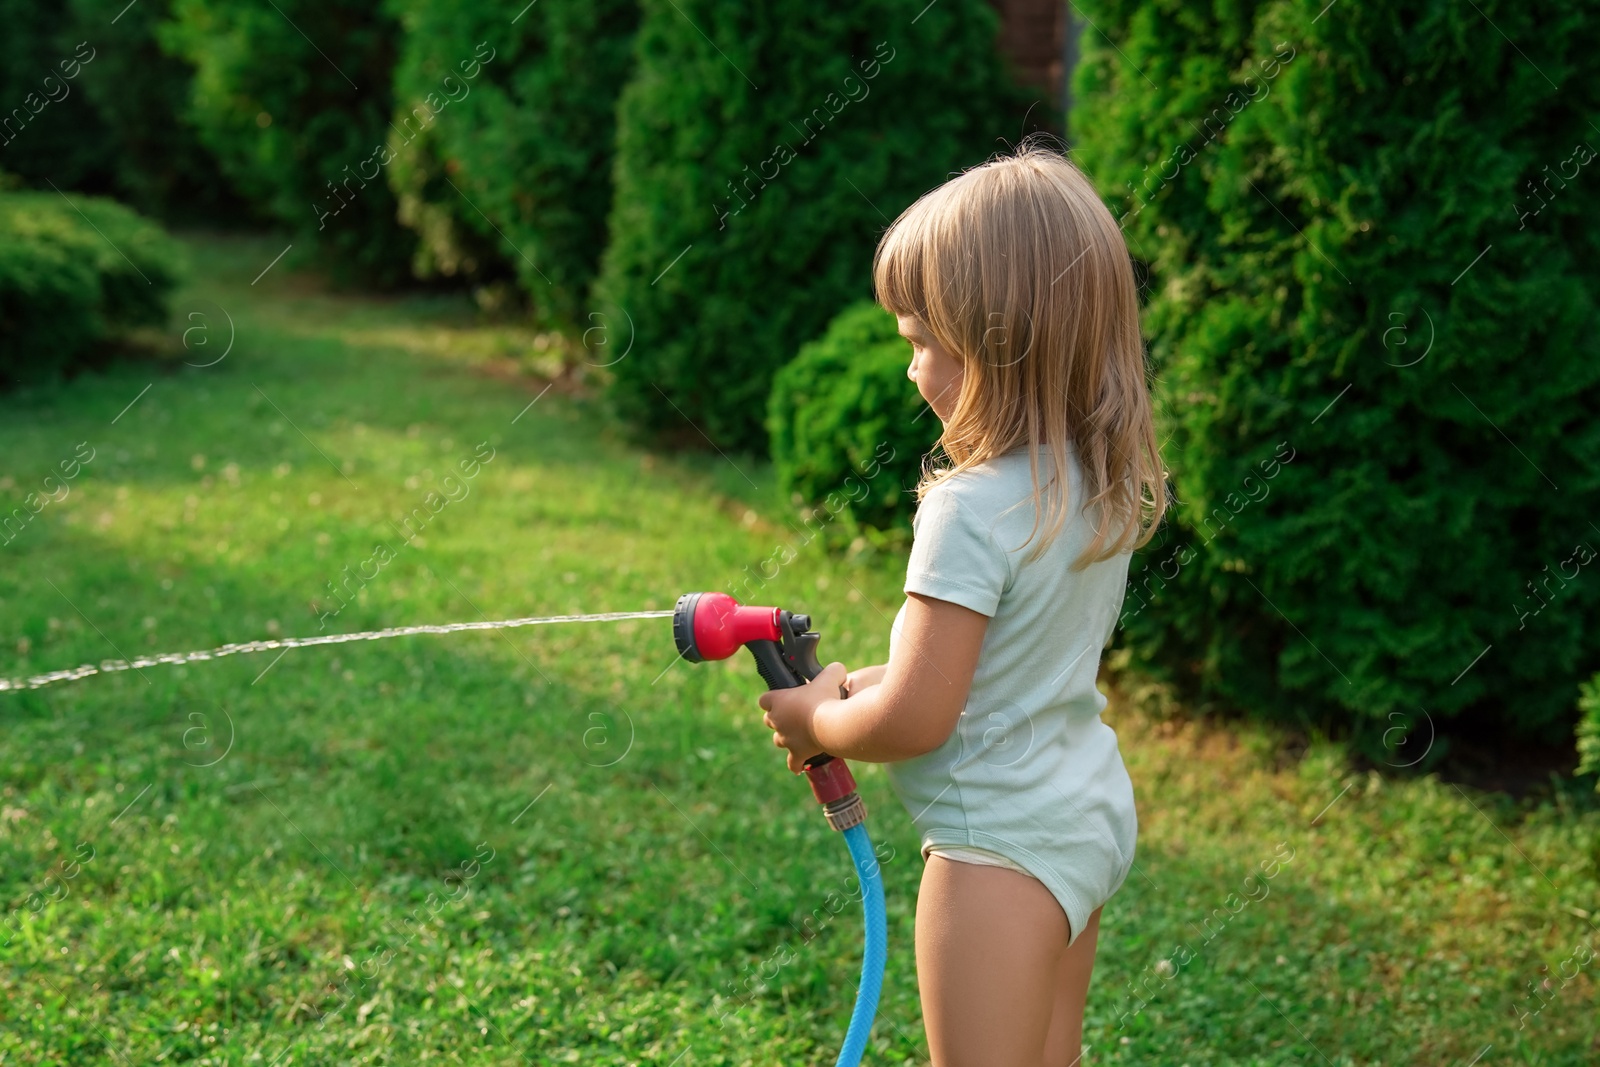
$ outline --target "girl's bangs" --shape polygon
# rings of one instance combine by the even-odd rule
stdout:
[[[879,245],[875,259],[873,271],[875,298],[880,305],[893,314],[911,316],[926,321],[927,309],[924,281],[925,242],[926,226],[918,225],[924,204],[919,201],[904,213],[890,228]]]

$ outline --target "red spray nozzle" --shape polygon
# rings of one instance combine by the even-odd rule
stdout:
[[[733,596],[718,592],[684,594],[680,599],[674,612],[674,636],[680,654],[690,662],[731,658],[746,642],[757,640],[782,642],[784,636],[779,628],[779,609],[774,607],[742,606]]]
[[[821,672],[815,651],[820,635],[810,630],[811,617],[774,607],[743,606],[729,594],[717,592],[683,594],[675,606],[673,625],[675,643],[681,656],[692,662],[730,658],[741,646],[749,648],[769,689],[799,687]]]
[[[729,594],[714,592],[683,594],[675,606],[673,621],[674,640],[680,655],[691,662],[728,659],[742,646],[750,650],[761,675],[771,689],[800,687],[821,673],[815,650],[821,635],[810,630],[811,617],[774,607],[743,606]],[[808,759],[805,769],[813,791],[833,829],[844,830],[865,818],[865,808],[856,792],[856,785],[845,762],[823,753]]]

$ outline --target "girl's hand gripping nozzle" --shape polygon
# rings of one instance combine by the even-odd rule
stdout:
[[[769,689],[796,688],[815,678],[822,671],[815,654],[820,635],[810,629],[810,617],[771,607],[742,606],[727,593],[686,593],[677,602],[674,613],[674,638],[680,656],[693,662],[728,659],[742,646],[749,648]],[[867,1044],[881,990],[887,954],[887,923],[881,874],[864,822],[865,809],[845,761],[822,753],[805,761],[805,773],[831,827],[842,832],[862,889],[865,941],[861,978],[848,1031],[835,1067],[859,1067]]]
[[[691,662],[728,659],[742,646],[748,648],[768,689],[793,688],[806,684],[822,671],[815,652],[821,634],[810,630],[811,617],[774,607],[741,606],[735,598],[721,592],[686,593],[677,600],[673,620],[674,639],[680,655]],[[805,773],[831,827],[839,832],[861,823],[867,813],[845,761],[822,753],[806,761]]]

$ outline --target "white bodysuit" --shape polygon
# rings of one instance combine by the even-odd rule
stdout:
[[[967,702],[952,733],[938,749],[917,758],[885,764],[886,773],[921,834],[923,855],[950,848],[950,858],[1013,867],[1040,880],[1062,906],[1075,942],[1091,914],[1121,887],[1132,866],[1137,830],[1133,790],[1112,729],[1100,719],[1107,700],[1095,685],[1100,656],[1116,623],[1125,592],[1129,552],[1073,572],[1070,567],[1094,533],[1079,505],[1084,498],[1081,471],[1069,449],[1069,498],[1074,514],[1042,557],[1029,561],[1022,545],[1034,527],[1033,489],[1026,449],[1020,449],[963,472],[932,488],[919,506],[904,591],[963,605],[990,618]],[[1039,449],[1040,480],[1051,478],[1050,452]],[[904,607],[891,630],[891,656],[902,623]]]

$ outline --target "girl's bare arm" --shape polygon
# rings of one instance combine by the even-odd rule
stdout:
[[[829,663],[813,681],[799,688],[769,690],[757,702],[766,713],[763,722],[774,731],[774,744],[789,750],[788,766],[798,774],[805,760],[821,752],[868,762],[896,762],[927,753],[943,744],[953,731],[968,696],[989,618],[957,604],[909,593],[902,628],[889,663],[883,666],[881,681],[852,692],[847,700],[837,696],[848,675],[842,663]]]
[[[859,668],[850,672],[846,680],[846,688],[848,693],[853,696],[872,686],[880,684],[887,668],[887,663]]]

